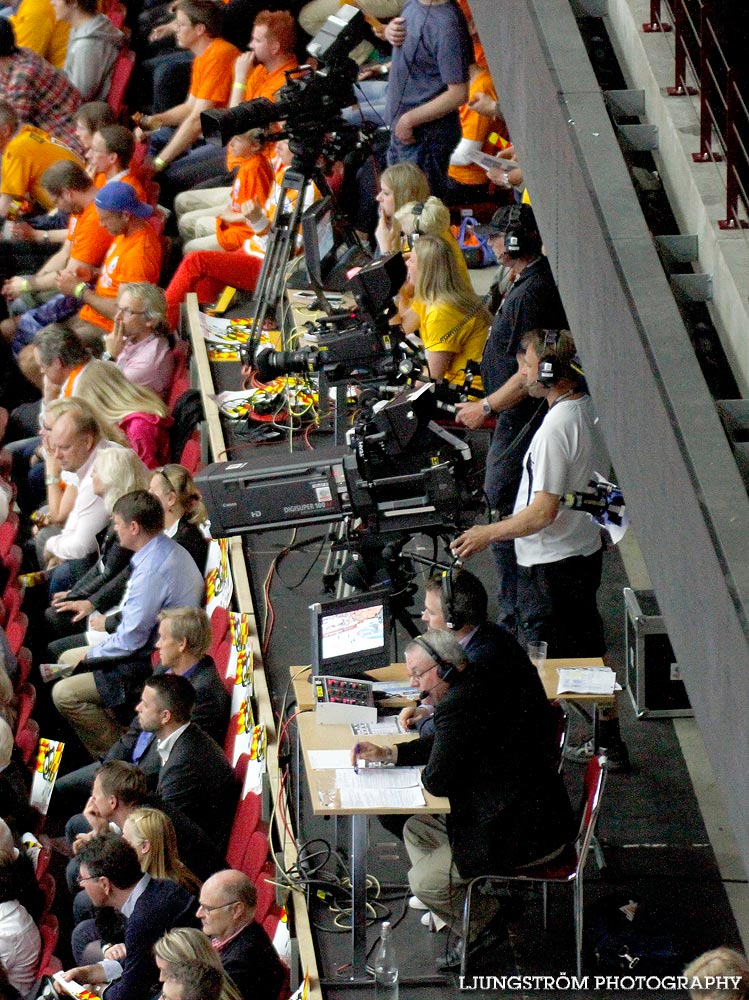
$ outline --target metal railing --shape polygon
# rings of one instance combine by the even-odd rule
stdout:
[[[718,14],[714,0],[650,0],[649,20],[642,25],[645,33],[674,32],[674,84],[666,90],[671,97],[698,95],[700,126],[699,149],[692,154],[696,163],[725,161],[726,187],[725,217],[717,222],[721,229],[747,228],[747,222],[740,216],[749,213],[749,114],[745,80],[739,76],[738,58],[727,52],[723,39],[727,38],[732,26],[726,19],[724,9]]]

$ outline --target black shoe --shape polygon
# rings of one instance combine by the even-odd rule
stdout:
[[[464,942],[462,938],[458,938],[455,944],[451,947],[440,957],[436,960],[436,967],[438,971],[444,972],[459,968],[462,960],[464,947]]]

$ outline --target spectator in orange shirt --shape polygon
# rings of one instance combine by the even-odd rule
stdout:
[[[179,221],[179,232],[185,242],[183,249],[185,253],[195,250],[220,249],[231,251],[239,249],[245,241],[255,233],[248,225],[241,209],[242,205],[250,201],[263,207],[269,195],[274,181],[274,170],[263,148],[265,134],[262,129],[252,129],[235,136],[230,140],[229,147],[234,156],[241,158],[241,164],[228,198],[224,198],[222,211],[216,213],[216,205],[204,207],[182,215]]]
[[[495,154],[498,145],[507,145],[505,139],[500,137],[499,132],[507,133],[502,121],[484,116],[472,107],[472,100],[479,94],[484,94],[496,103],[497,95],[488,68],[474,62],[469,68],[469,101],[459,109],[462,139],[451,155],[445,192],[445,199],[448,204],[457,205],[486,200],[488,196],[488,181],[486,171],[471,159],[473,153],[483,152]],[[495,133],[494,141],[488,137]]]
[[[286,83],[285,73],[298,67],[295,51],[296,39],[296,22],[288,11],[265,11],[260,12],[255,19],[248,50],[236,59],[229,103],[230,107],[261,97],[273,100],[277,90]],[[169,185],[176,191],[190,190],[197,184],[224,175],[224,154],[220,147],[203,144],[168,170]],[[231,179],[219,180],[215,186],[230,185]]]
[[[179,46],[194,53],[190,87],[186,101],[157,115],[141,116],[139,123],[144,130],[156,130],[150,138],[150,151],[155,154],[153,165],[156,172],[166,171],[170,164],[184,154],[201,136],[200,113],[215,107],[225,107],[229,101],[234,64],[240,51],[220,37],[222,10],[214,0],[179,0],[176,6],[177,39]]]
[[[141,181],[131,167],[135,146],[135,137],[129,129],[121,125],[114,124],[100,127],[92,136],[90,148],[85,155],[94,176],[94,184],[98,190],[111,180],[122,181],[131,185],[134,189],[140,201],[148,201]]]
[[[96,193],[94,201],[101,223],[114,239],[106,253],[96,285],[93,289],[68,271],[61,272],[57,280],[58,289],[65,294],[74,296],[84,305],[77,318],[65,323],[72,328],[86,341],[100,347],[104,333],[112,331],[117,310],[117,296],[120,285],[126,282],[146,281],[158,284],[162,259],[161,242],[154,228],[146,220],[154,213],[152,207],[139,201],[131,185],[120,181],[110,181]]]
[[[14,276],[6,280],[2,288],[2,294],[10,304],[11,318],[0,323],[0,332],[5,339],[10,340],[22,371],[26,371],[25,364],[34,365],[33,351],[25,346],[25,340],[17,338],[16,329],[20,315],[58,293],[56,278],[59,271],[69,270],[79,281],[91,278],[95,270],[99,268],[112,241],[111,236],[99,221],[94,202],[97,189],[81,165],[65,159],[50,166],[42,177],[42,183],[59,210],[70,214],[67,232],[63,243],[57,251],[35,274]]]

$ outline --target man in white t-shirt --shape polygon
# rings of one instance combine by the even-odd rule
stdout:
[[[563,494],[584,489],[595,471],[606,471],[606,454],[596,427],[597,421],[569,332],[534,330],[525,335],[517,361],[530,396],[545,398],[549,408],[523,459],[522,477],[512,516],[490,525],[472,527],[453,543],[452,550],[461,559],[485,548],[490,542],[514,539],[518,564],[518,619],[526,641],[541,640],[548,642],[550,657],[602,656],[605,651],[602,622],[596,604],[596,593],[600,583],[602,547],[600,529],[588,514],[559,507]]]

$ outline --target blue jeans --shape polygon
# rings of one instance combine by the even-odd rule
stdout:
[[[442,197],[445,190],[450,157],[462,137],[458,114],[456,112],[418,126],[414,129],[415,143],[405,144],[395,136],[393,122],[390,145],[387,156],[387,161],[389,166],[402,162],[413,162],[423,170],[428,179],[431,193],[438,197]]]

